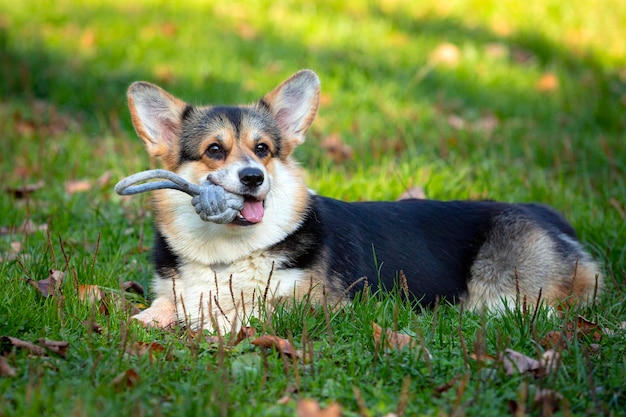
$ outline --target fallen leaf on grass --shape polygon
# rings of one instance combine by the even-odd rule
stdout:
[[[10,251],[5,253],[1,256],[0,257],[0,262],[7,262],[15,260],[18,258],[22,250],[22,246],[21,242],[20,242],[15,241],[10,243]]]
[[[117,389],[132,388],[140,381],[140,377],[138,373],[133,369],[131,368],[123,372],[118,375],[112,380],[110,385]]]
[[[0,227],[0,235],[11,235],[20,234],[29,235],[39,231],[48,231],[48,224],[43,224],[39,225],[35,223],[30,219],[26,219],[20,226],[6,226]]]
[[[584,317],[579,315],[577,318],[576,324],[579,335],[591,336],[591,337],[595,342],[599,342],[602,337],[602,333],[600,330],[600,326],[596,323],[590,321]],[[569,327],[571,328],[574,325],[570,323]]]
[[[374,340],[377,345],[380,345],[384,340],[386,348],[391,349],[401,350],[406,347],[411,348],[417,347],[418,345],[417,341],[412,338],[408,335],[395,332],[389,329],[384,329],[376,323],[372,323]],[[383,338],[383,331],[385,335]]]
[[[90,191],[95,186],[101,188],[107,185],[110,181],[113,175],[111,171],[105,171],[99,178],[94,181],[94,180],[83,179],[79,180],[69,180],[64,183],[65,192],[71,195],[77,193]]]
[[[449,66],[455,66],[460,61],[461,53],[459,47],[451,43],[446,42],[437,46],[430,56],[430,61],[436,64],[443,64]]]
[[[115,306],[120,309],[128,311],[130,315],[134,315],[139,312],[139,308],[125,298],[124,294],[113,290],[105,290],[96,285],[86,284],[81,284],[78,288],[78,299],[86,303],[96,305],[98,306],[98,311],[105,316],[110,314],[109,310],[110,306]],[[129,282],[122,284],[122,288],[127,291],[135,292],[140,291],[143,293],[143,288],[138,283],[132,282]]]
[[[254,337],[255,333],[256,333],[256,329],[252,327],[242,327],[239,331],[237,335],[237,337],[233,345],[234,346],[235,346],[242,342],[243,340]]]
[[[14,377],[16,376],[16,372],[14,368],[10,366],[4,357],[0,357],[0,377]]]
[[[143,286],[135,281],[126,281],[121,284],[121,288],[126,291],[134,293],[143,296],[145,294]]]
[[[97,323],[91,320],[87,320],[82,323],[88,330],[98,334],[102,334],[102,326]]]
[[[49,351],[54,353],[60,356],[65,360],[67,356],[67,352],[69,348],[69,343],[64,341],[58,341],[48,340],[40,338],[39,340],[39,344]]]
[[[157,354],[165,351],[165,347],[157,342],[140,342],[133,343],[127,347],[127,353],[140,357],[145,355],[149,355],[152,359]],[[172,358],[166,357],[167,361]]]
[[[353,159],[353,152],[352,148],[343,141],[338,134],[334,133],[327,137],[322,141],[321,146],[328,156],[336,163],[341,163]]]
[[[541,416],[550,416],[559,409],[561,402],[564,398],[563,395],[556,391],[548,389],[538,389],[535,393],[533,400],[534,406],[541,409]]]
[[[411,199],[425,199],[426,197],[424,190],[420,187],[419,186],[415,186],[408,189],[400,195],[397,199],[398,201],[402,200]]]
[[[48,278],[37,281],[33,280],[27,281],[45,297],[47,297],[58,294],[57,293],[60,289],[65,275],[62,271],[56,270],[50,270]]]
[[[107,185],[111,180],[113,176],[113,175],[112,171],[105,171],[96,181],[97,185],[101,188]]]
[[[106,295],[105,291],[96,285],[81,284],[78,288],[78,299],[81,301],[94,304],[103,300]]]
[[[376,323],[372,323],[374,340],[375,344],[379,346],[384,342],[384,347],[391,350],[402,350],[406,348],[422,350],[423,349],[428,358],[433,358],[429,351],[421,346],[417,340],[406,334],[395,332],[390,329],[384,329]]]
[[[544,352],[540,360],[534,359],[511,349],[506,349],[502,357],[503,366],[507,375],[511,376],[520,373],[530,373],[539,376],[548,374],[555,370],[559,363],[560,357],[559,353],[553,350],[548,350]]]
[[[470,358],[478,362],[484,363],[491,362],[495,361],[497,358],[491,355],[485,353],[475,352],[469,355]]]
[[[268,335],[264,335],[252,341],[251,343],[256,346],[268,349],[273,349],[277,351],[282,354],[286,355],[290,357],[298,356],[297,352],[293,347],[288,340],[277,337],[279,336]]]
[[[13,348],[26,350],[29,354],[37,356],[47,356],[47,352],[51,352],[60,356],[64,359],[66,358],[69,347],[69,343],[64,341],[54,341],[41,338],[38,341],[40,345],[37,345],[33,343],[24,341],[10,336],[2,336],[0,339],[0,349],[1,353],[5,353],[13,349]]]
[[[544,74],[537,82],[535,86],[536,90],[543,92],[551,92],[557,90],[559,87],[559,81],[558,77],[554,74],[549,72]]]
[[[455,386],[455,384],[463,377],[459,374],[456,374],[450,381],[443,384],[439,385],[434,388],[434,393],[436,397],[441,397],[441,393],[442,394],[446,392]]]
[[[42,180],[38,181],[40,182],[30,184],[26,184],[21,186],[15,187],[5,187],[4,189],[6,193],[11,195],[18,199],[22,199],[27,197],[34,192],[44,187],[46,183]]]
[[[593,341],[597,343],[601,341],[602,333],[600,326],[596,323],[590,321],[582,316],[578,316],[575,323],[573,322],[567,323],[563,331],[549,331],[540,341],[541,346],[545,348],[557,348],[555,347],[565,348],[568,342],[572,342],[576,337],[580,338],[590,337]]]
[[[66,193],[71,195],[76,193],[89,191],[92,187],[92,181],[88,180],[69,180],[64,183],[65,191]]]
[[[336,403],[332,403],[324,409],[322,409],[318,402],[314,400],[310,399],[303,399],[298,401],[296,408],[297,414],[300,417],[338,417],[342,415],[341,406]]]

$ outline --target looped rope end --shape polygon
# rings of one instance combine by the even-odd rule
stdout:
[[[154,169],[140,172],[129,176],[118,182],[114,188],[117,194],[127,196],[160,189],[173,189],[184,192],[193,197],[200,194],[200,187],[169,171],[162,169]],[[155,179],[165,179],[168,181],[161,181],[140,183]]]

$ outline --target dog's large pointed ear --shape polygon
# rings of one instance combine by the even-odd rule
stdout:
[[[150,156],[165,158],[172,153],[174,147],[178,143],[182,120],[182,116],[187,106],[184,102],[174,97],[156,85],[145,82],[135,82],[128,89],[128,100],[132,121],[136,131],[145,144]]]
[[[279,127],[287,140],[294,141],[294,147],[304,142],[306,133],[316,116],[319,105],[320,81],[317,75],[312,70],[301,70],[285,81],[264,97],[262,101],[268,105]]]

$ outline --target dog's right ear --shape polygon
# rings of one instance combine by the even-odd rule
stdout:
[[[320,86],[320,81],[317,75],[311,70],[301,70],[285,81],[264,97],[262,101],[268,106],[284,136],[292,148],[304,142],[306,133],[317,113],[319,104]]]
[[[132,121],[137,133],[143,141],[150,155],[164,159],[173,154],[178,141],[182,123],[182,115],[188,105],[157,86],[146,82],[135,82],[129,87],[127,95]]]

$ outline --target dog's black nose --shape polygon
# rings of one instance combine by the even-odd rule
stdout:
[[[247,186],[251,187],[255,187],[259,186],[263,183],[264,179],[264,174],[260,169],[256,168],[247,167],[239,171],[239,176],[241,183]]]

